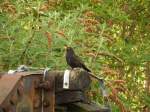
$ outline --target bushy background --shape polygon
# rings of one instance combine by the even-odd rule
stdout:
[[[109,91],[109,98],[113,112],[149,112],[150,106],[150,29],[150,4],[149,0],[1,0],[0,5],[0,71],[6,71],[10,69],[14,69],[19,65],[23,64],[36,67],[49,67],[53,70],[64,70],[67,66],[65,59],[65,54],[64,45],[72,46],[76,52],[90,69],[96,74],[102,74],[98,77],[104,77]],[[102,103],[102,99],[98,87],[98,83],[94,81],[90,96],[98,103]]]

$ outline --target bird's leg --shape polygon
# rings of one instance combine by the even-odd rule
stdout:
[[[77,68],[72,68],[71,66],[71,71],[76,70],[80,70],[80,68],[76,67]]]
[[[71,67],[71,71],[73,71],[75,69]]]
[[[77,68],[73,68],[74,70],[78,70],[82,69],[78,67]]]

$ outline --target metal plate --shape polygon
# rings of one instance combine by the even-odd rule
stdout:
[[[21,75],[3,75],[0,79],[0,103],[1,105],[9,94],[10,94],[14,87],[21,78]]]

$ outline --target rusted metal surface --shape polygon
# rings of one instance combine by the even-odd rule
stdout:
[[[0,91],[1,96],[0,103],[1,101],[0,105],[0,109],[4,111],[5,112],[16,112],[16,106],[18,102],[19,102],[22,97],[24,92],[23,92],[21,88],[22,88],[21,80],[21,76],[16,75],[16,76],[11,75],[9,76],[4,75],[0,80],[0,86],[1,90]]]
[[[7,98],[13,89],[16,84],[17,86],[18,81],[22,78],[20,77],[22,76],[18,75],[13,76],[15,75],[3,75],[5,76],[1,77],[0,82],[0,103],[1,105],[4,101],[6,97]]]
[[[44,112],[55,112],[55,76],[54,75],[50,75],[46,77],[45,85],[46,84],[44,87],[45,90],[46,88],[46,91],[44,93],[44,99],[43,104],[44,108]]]
[[[20,72],[13,74],[10,75],[6,74],[1,76],[0,81],[0,110],[6,112],[42,112],[42,105],[41,105],[43,102],[43,112],[54,112],[55,110],[55,77],[50,75],[47,76],[45,82],[42,81],[43,74],[42,71],[38,71],[40,72]],[[42,103],[42,88],[44,91],[44,100]]]
[[[90,82],[89,75],[85,72],[77,70],[78,71],[72,71],[70,75],[70,81],[71,81],[69,86],[70,88],[68,90],[64,90],[62,84],[63,86],[63,76],[64,72],[62,71],[51,71],[44,77],[45,79],[43,80],[44,72],[42,71],[28,72],[17,72],[13,74],[9,75],[5,73],[0,78],[0,112],[54,112],[58,109],[59,110],[65,110],[62,112],[67,112],[68,104],[76,102],[87,102],[88,99],[86,97],[85,92],[88,88],[90,84]],[[65,106],[64,109],[59,109],[55,106],[59,106],[63,104]],[[59,112],[61,111],[56,111]]]

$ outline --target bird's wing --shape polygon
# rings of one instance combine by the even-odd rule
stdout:
[[[75,59],[75,65],[77,65],[77,66],[82,68],[88,72],[91,72],[91,70],[87,68],[81,59],[77,56],[75,57],[76,61]]]
[[[75,55],[74,56],[74,61],[78,66],[79,64],[81,68],[82,66],[83,65],[84,65],[83,61],[81,60],[79,56]]]

